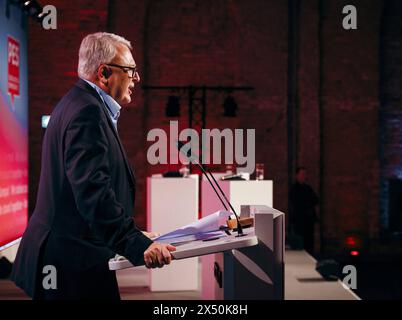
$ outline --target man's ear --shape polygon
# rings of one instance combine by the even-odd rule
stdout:
[[[101,81],[101,82],[106,83],[111,74],[111,70],[105,66],[102,66],[98,71],[98,76]]]

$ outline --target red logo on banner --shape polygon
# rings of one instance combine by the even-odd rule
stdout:
[[[20,45],[18,41],[12,37],[8,36],[8,92],[11,97],[12,106],[14,106],[14,96],[19,96],[20,88],[19,68],[20,56]]]

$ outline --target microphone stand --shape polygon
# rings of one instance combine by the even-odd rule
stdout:
[[[228,211],[227,207],[208,176],[208,173],[213,180],[215,184],[218,188],[227,203],[230,207],[234,214],[237,222],[237,233],[236,237],[246,236],[244,235],[242,226],[241,226],[239,218],[235,210],[228,199],[223,191],[212,174],[208,169],[205,169],[203,165],[199,162],[197,157],[193,156],[191,156],[191,153],[189,149],[188,152],[186,156],[189,160],[191,162],[195,163],[200,168],[215,192],[219,199],[223,205],[226,211]],[[177,141],[178,145],[179,151],[181,151],[181,147],[184,145],[181,141]]]

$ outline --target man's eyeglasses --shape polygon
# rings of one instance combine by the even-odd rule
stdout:
[[[136,73],[137,73],[137,67],[124,66],[115,64],[106,64],[107,66],[116,67],[121,69],[128,74],[129,78],[134,78]]]

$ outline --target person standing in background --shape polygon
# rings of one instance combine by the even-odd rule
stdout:
[[[296,171],[296,182],[291,186],[289,194],[290,202],[290,228],[293,233],[303,238],[305,250],[312,255],[314,255],[314,230],[315,224],[318,220],[316,214],[316,207],[318,204],[318,197],[311,186],[307,182],[307,169],[304,167],[298,167]]]

